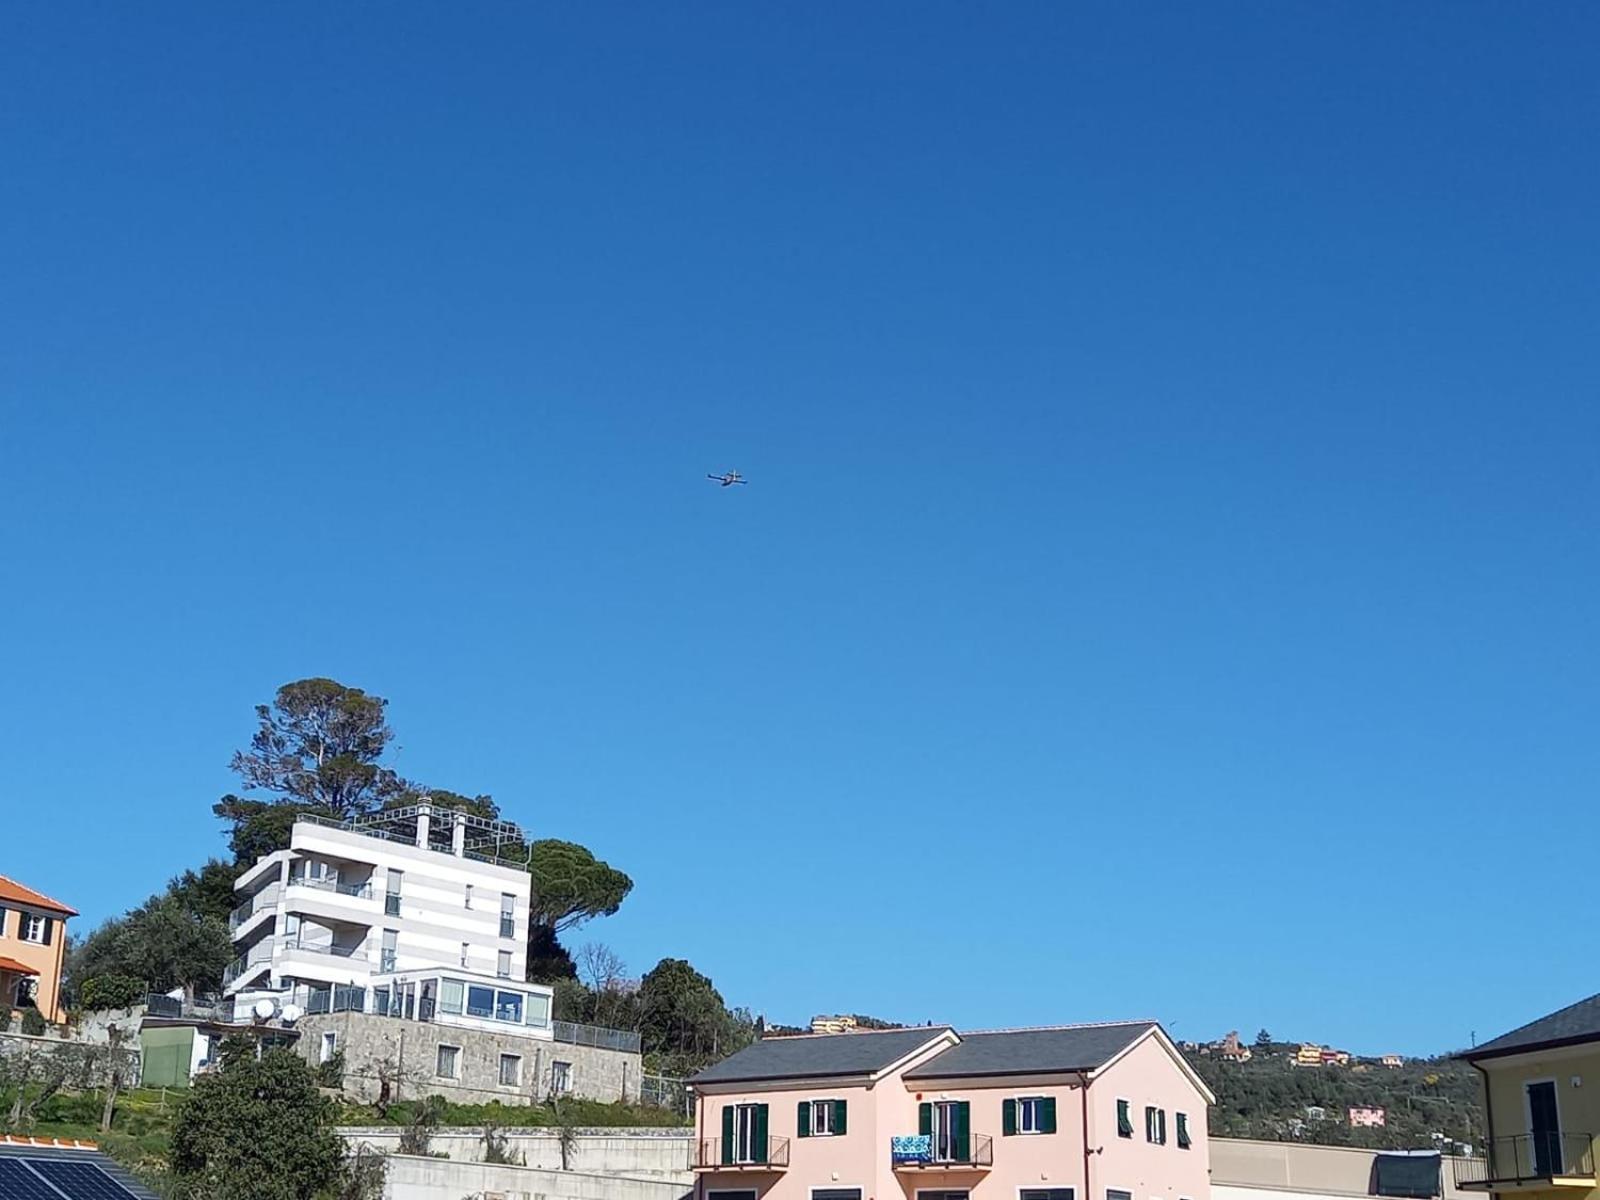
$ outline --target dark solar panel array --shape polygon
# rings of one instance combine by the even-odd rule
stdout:
[[[8,1200],[61,1200],[60,1194],[45,1183],[20,1160],[12,1159],[0,1159],[0,1196]]]
[[[77,1161],[0,1157],[0,1197],[4,1200],[61,1200],[63,1195],[69,1200],[136,1200],[130,1192],[99,1167],[91,1163]]]

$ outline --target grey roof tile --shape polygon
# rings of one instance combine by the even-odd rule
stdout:
[[[963,1034],[960,1043],[905,1073],[907,1079],[919,1079],[1066,1072],[1090,1070],[1103,1065],[1155,1025],[1154,1021]]]
[[[1600,995],[1595,995],[1538,1019],[1459,1055],[1463,1059],[1470,1060],[1512,1053],[1547,1045],[1600,1040]]]
[[[896,1030],[765,1038],[695,1075],[690,1082],[694,1084],[792,1078],[825,1077],[869,1074],[885,1068],[947,1031],[948,1026],[923,1027]]]

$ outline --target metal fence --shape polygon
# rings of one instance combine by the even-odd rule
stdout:
[[[640,1082],[640,1104],[661,1109],[685,1116],[691,1113],[692,1095],[685,1081],[681,1079],[648,1075],[643,1075]]]
[[[625,1031],[568,1022],[558,1020],[553,1022],[553,1033],[555,1040],[566,1043],[625,1052],[639,1052],[641,1048],[641,1035],[636,1031]]]

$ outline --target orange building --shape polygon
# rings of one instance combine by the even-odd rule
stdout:
[[[59,996],[65,945],[65,923],[78,912],[7,877],[0,876],[0,1002],[15,1007],[36,1007],[47,1020],[58,1023],[63,1019]]]

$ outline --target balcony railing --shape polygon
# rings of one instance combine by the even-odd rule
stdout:
[[[1581,1182],[1582,1186],[1593,1187],[1596,1181],[1592,1135],[1587,1133],[1549,1133],[1498,1136],[1487,1143],[1483,1156],[1455,1159],[1455,1182],[1460,1189],[1485,1191],[1500,1190],[1506,1186],[1569,1179]]]
[[[250,969],[270,961],[272,956],[272,943],[270,939],[251,948],[248,953],[237,958],[226,968],[223,978],[224,987],[229,985]]]
[[[285,952],[295,952],[319,954],[345,958],[364,957],[366,953],[365,943],[352,946],[342,946],[331,944],[321,944],[305,943],[293,938],[285,938],[283,943]]]
[[[308,887],[362,899],[370,899],[373,895],[371,882],[355,883],[339,883],[332,879],[307,876],[290,878],[290,886]]]
[[[993,1141],[990,1135],[971,1134],[961,1138],[939,1138],[929,1135],[900,1136],[891,1138],[891,1164],[895,1170],[986,1169],[993,1166]]]
[[[247,921],[254,915],[276,905],[280,889],[278,884],[272,884],[235,907],[230,914],[228,924],[231,933]]]
[[[366,1007],[366,989],[356,986],[338,986],[331,989],[311,991],[306,999],[305,1010],[308,1014],[322,1014],[332,1012],[364,1012]]]
[[[741,1145],[738,1139],[733,1139],[731,1144],[721,1138],[700,1139],[694,1144],[692,1166],[696,1170],[721,1170],[774,1171],[788,1169],[790,1156],[790,1143],[788,1137],[768,1137],[762,1145],[761,1140]]]

